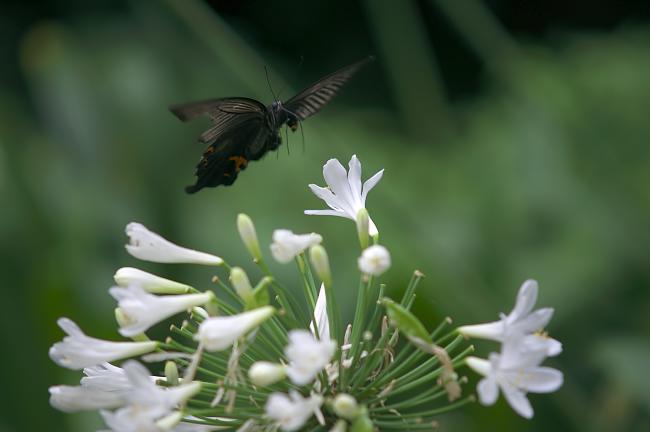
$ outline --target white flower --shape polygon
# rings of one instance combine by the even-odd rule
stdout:
[[[306,249],[314,245],[321,243],[322,237],[318,234],[314,233],[298,235],[289,230],[283,229],[274,230],[273,237],[273,242],[270,247],[273,256],[279,263],[288,263]]]
[[[160,426],[168,415],[181,420],[174,410],[178,405],[192,397],[200,390],[201,384],[194,382],[173,387],[160,387],[155,384],[146,368],[136,361],[129,361],[124,364],[124,371],[130,385],[130,391],[125,395],[128,405],[114,412],[102,411],[101,413],[106,423],[113,431],[122,432],[160,431],[166,429]]]
[[[126,233],[129,238],[129,243],[126,247],[127,251],[133,256],[142,260],[161,263],[189,263],[209,265],[220,265],[224,263],[220,257],[179,246],[170,242],[159,235],[149,230],[143,225],[139,223],[131,222],[126,227]]]
[[[130,390],[131,386],[123,369],[107,363],[100,365],[86,368],[82,371],[86,376],[82,378],[80,386],[60,386],[50,387],[50,404],[61,411],[72,412],[83,410],[106,409],[119,407],[126,403],[126,395]],[[160,377],[151,377],[153,381]]]
[[[249,378],[254,385],[259,386],[267,386],[279,381],[286,376],[286,366],[265,361],[256,361],[250,368],[248,372]]]
[[[364,250],[358,260],[359,269],[365,274],[374,276],[378,276],[385,272],[391,266],[391,258],[389,252],[384,246],[378,245],[373,245]]]
[[[334,341],[328,339],[324,340],[316,340],[311,333],[305,330],[293,330],[288,333],[289,340],[289,344],[285,349],[285,354],[289,360],[289,364],[286,371],[288,376],[294,384],[300,385],[304,385],[312,382],[318,373],[328,364],[336,349],[336,345]]]
[[[152,326],[176,314],[196,306],[202,305],[210,301],[214,295],[210,292],[194,294],[158,296],[148,293],[137,285],[132,285],[127,288],[113,287],[108,291],[118,302],[118,306],[124,319],[119,330],[120,334],[126,337],[130,337],[144,333]]]
[[[60,328],[68,334],[62,341],[54,344],[49,351],[50,358],[59,365],[71,369],[80,369],[90,366],[139,355],[153,351],[157,347],[158,343],[154,341],[138,342],[115,342],[102,340],[86,336],[73,321],[67,318],[60,318],[57,322]]]
[[[258,326],[273,315],[275,309],[269,305],[246,312],[230,316],[226,316],[212,317],[205,320],[200,324],[198,332],[194,339],[201,342],[207,351],[219,351],[227,349],[238,339]]]
[[[83,386],[73,386],[62,385],[49,387],[50,397],[50,405],[58,410],[66,412],[74,412],[84,410],[109,409],[121,406],[125,403],[123,394],[95,389]]]
[[[123,287],[128,287],[129,285],[136,284],[140,286],[147,292],[155,294],[183,294],[189,292],[191,288],[190,286],[157,276],[147,272],[131,267],[122,267],[114,274],[114,279],[117,285]]]
[[[519,290],[515,306],[508,316],[502,314],[501,320],[489,323],[463,326],[459,327],[458,331],[467,336],[504,342],[510,338],[518,339],[519,348],[533,350],[544,349],[548,356],[558,355],[562,350],[561,342],[537,333],[545,327],[553,316],[554,308],[544,308],[532,311],[537,300],[538,290],[538,283],[533,280],[527,280],[522,285]]]
[[[282,393],[274,393],[269,396],[265,408],[267,416],[274,420],[281,429],[285,431],[295,431],[302,427],[305,423],[320,407],[323,401],[322,396],[318,395],[313,395],[308,398],[305,398],[295,391],[291,391],[288,396]]]
[[[331,210],[305,210],[306,215],[327,215],[344,217],[356,221],[359,210],[364,208],[368,192],[379,182],[383,174],[383,169],[375,174],[361,186],[361,164],[354,154],[349,163],[349,173],[337,159],[329,159],[323,168],[323,175],[328,187],[324,188],[313,184],[308,185],[313,193],[327,204]],[[369,219],[369,234],[373,236],[377,235],[378,231],[373,221]]]
[[[314,310],[314,318],[316,321],[318,332],[319,340],[330,340],[329,323],[329,319],[327,313],[327,299],[325,289],[323,283],[321,285]],[[310,329],[312,334],[316,334],[313,320],[310,324]]]
[[[480,402],[484,405],[491,405],[496,402],[500,388],[511,407],[521,416],[527,418],[532,418],[533,410],[526,396],[526,392],[541,393],[550,393],[560,388],[563,382],[563,373],[553,368],[538,366],[546,357],[546,350],[528,351],[521,351],[516,345],[518,341],[509,341],[502,346],[501,354],[491,353],[488,360],[472,357],[466,359],[468,366],[485,377],[477,386]]]

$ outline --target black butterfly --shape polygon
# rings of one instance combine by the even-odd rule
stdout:
[[[169,106],[170,111],[182,121],[188,121],[205,113],[215,124],[200,136],[199,141],[208,144],[196,168],[197,183],[185,188],[187,193],[194,193],[205,187],[228,186],[233,184],[239,172],[247,167],[249,161],[259,160],[269,151],[277,149],[281,143],[279,130],[285,123],[295,132],[299,122],[316,113],[331,100],[350,77],[373,58],[369,57],[322,78],[284,103],[278,100],[267,106],[256,100],[243,97],[233,97],[193,102]]]

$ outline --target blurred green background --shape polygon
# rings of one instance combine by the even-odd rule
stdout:
[[[255,221],[262,241],[267,244],[275,227],[323,233],[341,295],[353,296],[357,250],[351,221],[303,216],[302,210],[324,206],[307,190],[307,183],[323,184],[321,166],[331,156],[346,162],[355,152],[363,162],[364,178],[385,167],[385,179],[370,193],[367,205],[395,262],[385,279],[392,294],[397,296],[416,267],[426,274],[415,310],[430,328],[448,314],[458,323],[484,322],[510,310],[520,283],[528,277],[540,280],[540,305],[557,308],[548,330],[564,343],[565,353],[547,363],[564,371],[566,384],[554,395],[531,395],[536,415],[531,422],[517,417],[502,400],[492,409],[475,404],[463,412],[442,417],[440,430],[601,431],[650,430],[650,37],[650,7],[647,1],[454,0],[269,2],[259,0],[138,2],[61,0],[45,2],[3,2],[0,11],[0,184],[2,391],[0,395],[0,431],[87,431],[101,428],[97,413],[63,415],[48,406],[49,385],[77,382],[79,375],[53,366],[47,355],[48,347],[63,336],[54,321],[61,316],[72,317],[90,336],[117,338],[108,291],[115,269],[130,264],[205,288],[212,273],[211,269],[138,263],[124,252],[124,225],[135,220],[181,244],[215,253],[254,271],[235,231],[235,214],[246,211]],[[270,67],[272,86],[285,97],[322,76],[372,52],[378,60],[357,75],[324,111],[304,123],[304,152],[300,133],[291,135],[289,144],[243,171],[234,187],[205,190],[191,197],[182,192],[203,149],[195,140],[207,122],[182,124],[167,111],[168,104],[219,96],[248,96],[271,102],[263,66]],[[292,267],[274,266],[288,284],[297,285]],[[479,355],[487,355],[495,344],[478,344]]]

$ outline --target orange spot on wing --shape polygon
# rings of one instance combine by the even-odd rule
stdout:
[[[246,167],[248,163],[247,159],[241,156],[233,156],[227,159],[235,162],[235,169],[238,173],[241,169]]]

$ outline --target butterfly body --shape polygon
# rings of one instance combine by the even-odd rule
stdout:
[[[369,57],[323,78],[284,103],[277,100],[266,106],[254,99],[242,97],[235,97],[206,100],[171,106],[169,110],[182,121],[187,121],[206,114],[214,124],[199,137],[199,141],[208,145],[196,167],[196,183],[186,188],[187,193],[194,193],[205,187],[228,186],[233,184],[239,172],[245,169],[250,161],[260,160],[268,152],[277,150],[281,144],[280,130],[285,124],[293,131],[297,130],[300,121],[318,112],[337,92],[350,76],[371,59]]]

